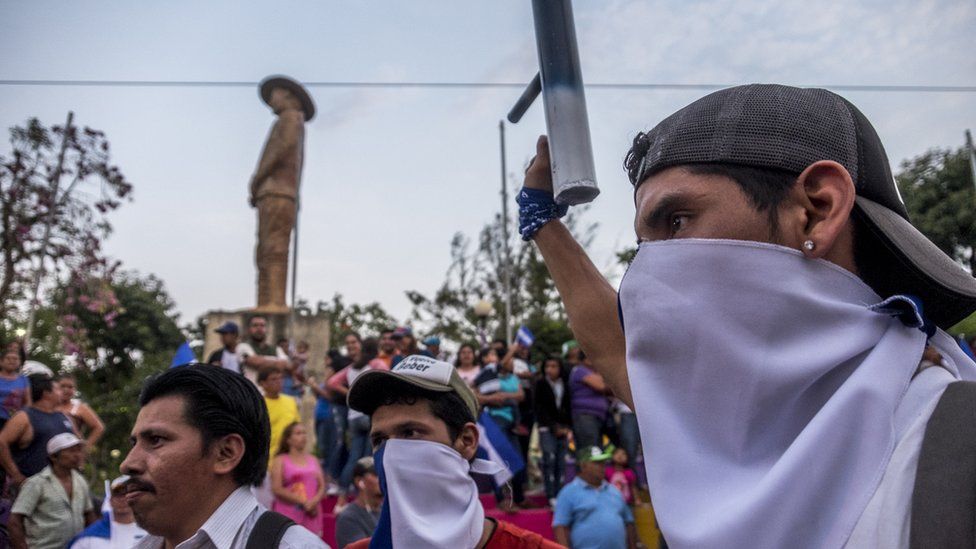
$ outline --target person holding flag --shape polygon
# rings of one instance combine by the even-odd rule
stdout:
[[[515,549],[554,549],[560,546],[534,533],[485,516],[472,473],[495,474],[499,467],[476,457],[481,437],[476,422],[478,407],[476,397],[451,364],[421,355],[411,355],[388,371],[374,370],[365,372],[357,378],[348,395],[348,406],[371,417],[370,437],[374,450],[374,462],[384,499],[377,528],[372,537],[349,545],[351,549],[375,548]]]
[[[146,531],[141,528],[136,524],[134,515],[125,497],[125,483],[131,478],[125,474],[111,481],[105,481],[106,488],[105,492],[107,496],[102,507],[102,519],[90,525],[80,533],[68,544],[67,549],[127,549],[132,547],[141,539],[147,535]]]

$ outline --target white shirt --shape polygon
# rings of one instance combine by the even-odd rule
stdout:
[[[225,369],[227,369],[237,373],[241,373],[241,361],[239,360],[237,346],[234,351],[230,353],[225,347],[221,357],[221,366]]]
[[[177,545],[174,549],[245,549],[249,537],[257,520],[267,509],[259,504],[249,487],[243,486],[234,491],[207,520],[193,536]],[[296,525],[286,530],[278,549],[330,549],[326,543],[303,527]],[[164,545],[164,538],[150,535],[142,539],[133,549],[162,549]]]
[[[899,438],[878,488],[859,519],[846,545],[847,548],[908,548],[909,544],[912,499],[918,462],[927,424],[946,387],[956,380],[950,372],[942,367],[930,367],[923,370],[915,376],[895,414],[893,423]]]
[[[236,349],[236,358],[243,374],[257,386],[257,368],[245,367],[246,358],[250,356],[254,356],[258,354],[250,343],[246,342],[240,342]],[[279,347],[275,345],[276,358],[282,360],[288,360],[288,355]]]
[[[112,521],[110,529],[110,539],[90,536],[78,539],[71,547],[74,549],[130,549],[141,539],[148,534],[135,523],[123,524]]]

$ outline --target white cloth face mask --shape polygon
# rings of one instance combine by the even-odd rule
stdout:
[[[882,299],[857,277],[831,262],[808,259],[795,250],[769,244],[724,240],[682,239],[642,244],[621,284],[619,296],[627,349],[627,367],[648,470],[651,493],[664,535],[672,547],[842,547],[881,479],[895,443],[892,417],[919,363],[927,335],[872,306]]]
[[[381,476],[385,498],[379,524],[370,547],[418,548],[475,548],[483,534],[485,515],[479,497],[476,482],[468,475],[472,471],[489,474],[494,473],[494,466],[476,459],[472,465],[452,448],[437,442],[417,440],[390,439],[375,453],[377,469]]]

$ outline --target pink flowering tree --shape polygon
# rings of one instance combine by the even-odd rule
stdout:
[[[0,317],[7,325],[24,317],[31,307],[39,307],[40,303],[30,303],[35,275],[41,270],[43,290],[65,289],[65,302],[85,302],[85,306],[102,315],[109,323],[118,313],[110,282],[117,265],[103,254],[102,243],[113,230],[106,215],[131,198],[132,186],[111,162],[109,144],[103,132],[84,127],[45,126],[35,118],[30,118],[25,125],[10,128],[10,152],[0,155]],[[84,345],[84,329],[76,324],[76,316],[67,311],[62,321],[65,351],[74,353]],[[62,146],[64,151],[63,162],[59,162]]]

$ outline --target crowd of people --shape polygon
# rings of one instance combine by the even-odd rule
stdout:
[[[248,319],[246,339],[241,340],[239,326],[230,321],[217,328],[224,346],[210,355],[207,362],[253,379],[263,394],[271,422],[271,465],[269,506],[317,533],[321,533],[320,503],[325,496],[338,496],[334,507],[340,547],[367,536],[379,519],[379,491],[371,465],[366,464],[376,449],[371,441],[372,425],[368,415],[347,405],[349,390],[366,371],[390,371],[408,356],[420,356],[449,362],[487,414],[526,464],[509,482],[494,487],[500,508],[510,512],[533,507],[538,498],[526,498],[526,488],[535,488],[553,510],[559,505],[558,495],[568,481],[577,450],[617,446],[612,452],[615,465],[608,465],[601,475],[621,493],[627,505],[640,503],[643,473],[638,474],[639,441],[632,412],[612,395],[600,375],[592,370],[584,353],[573,340],[566,343],[562,354],[530,359],[533,349],[522,343],[497,340],[483,346],[463,343],[451,357],[441,346],[440,338],[432,335],[419,342],[410,326],[391,327],[370,338],[353,331],[341,335],[342,347],[328,350],[321,379],[305,375],[308,358],[308,342],[298,342],[290,353],[287,339],[272,347],[266,341],[268,320],[260,315]],[[303,388],[315,395],[314,418],[303,418],[300,413]],[[305,425],[314,425],[318,463],[312,459]],[[363,495],[364,486],[376,489]]]
[[[0,522],[12,548],[100,547],[173,548],[325,548],[323,512],[334,513],[337,544],[349,548],[614,549],[639,547],[634,510],[651,492],[663,537],[678,547],[966,547],[972,545],[976,369],[971,348],[944,331],[976,310],[976,281],[909,225],[878,136],[854,105],[824,90],[752,85],[714,92],[636,137],[625,164],[634,188],[639,250],[618,290],[612,288],[559,219],[566,211],[554,199],[547,141],[541,137],[519,196],[521,236],[535,241],[560,294],[580,347],[569,341],[559,355],[539,356],[525,338],[482,345],[462,344],[451,361],[435,336],[419,342],[410,327],[390,328],[375,338],[343,333],[341,349],[328,350],[321,380],[310,375],[308,342],[269,341],[268,317],[251,315],[244,338],[234,321],[216,328],[223,345],[203,363],[170,368],[145,380],[120,477],[108,483],[101,519],[79,467],[105,430],[95,411],[73,399],[74,379],[26,362],[19,344],[6,346],[0,364],[0,467],[4,473]],[[483,494],[510,512],[533,506],[530,489],[537,488],[552,511],[553,540],[486,513]],[[316,395],[315,417],[303,418],[299,400],[308,393]],[[654,456],[645,476],[643,455]]]

